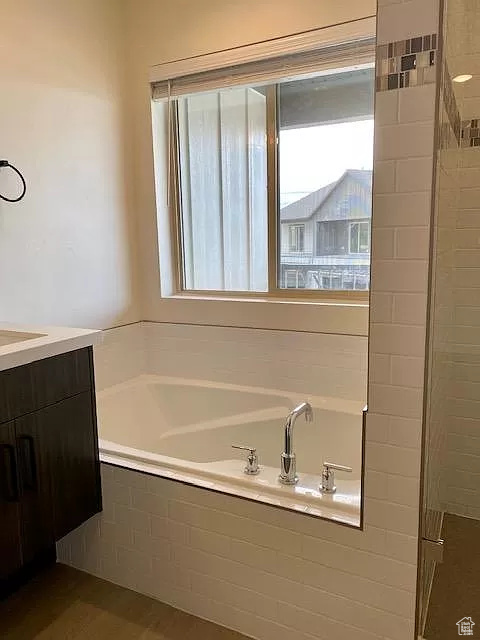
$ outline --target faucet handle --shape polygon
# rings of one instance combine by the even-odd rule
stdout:
[[[319,490],[323,493],[336,493],[335,478],[334,474],[335,470],[340,471],[352,473],[352,467],[336,464],[334,463],[324,462],[323,466],[322,477],[322,482]]]
[[[244,469],[244,473],[248,475],[255,475],[259,473],[258,457],[256,452],[256,448],[242,445],[232,445],[231,444],[232,448],[250,452],[247,458],[247,463]]]

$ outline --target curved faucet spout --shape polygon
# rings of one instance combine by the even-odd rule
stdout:
[[[293,431],[296,420],[300,415],[305,414],[305,420],[311,422],[313,419],[313,411],[311,405],[307,402],[303,402],[292,410],[287,417],[285,425],[285,447],[281,457],[281,470],[279,478],[280,482],[284,484],[294,484],[298,481],[298,477],[296,473],[296,457],[293,451]]]
[[[313,421],[313,411],[311,405],[307,402],[303,402],[292,410],[287,417],[285,425],[285,448],[284,453],[288,455],[292,454],[293,444],[293,430],[296,420],[300,415],[305,414],[305,420],[309,422]]]

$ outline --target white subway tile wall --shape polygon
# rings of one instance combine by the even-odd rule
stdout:
[[[391,0],[378,0],[377,44],[381,44],[393,42],[426,34],[438,32],[439,0],[403,0],[403,2],[395,2]]]
[[[381,163],[380,190],[376,190],[376,175],[374,171],[374,187],[375,199],[373,227],[378,232],[373,237],[372,307],[370,333],[369,413],[367,419],[366,466],[366,521],[372,524],[387,519],[398,532],[414,533],[419,524],[419,496],[425,360],[426,314],[427,303],[435,123],[436,83],[411,88],[377,93],[376,112],[376,159]],[[378,16],[379,26],[378,43],[382,44],[410,37],[409,21],[427,26],[423,21],[428,14],[438,16],[438,2],[380,2]],[[389,239],[390,255],[386,254],[385,238]],[[413,545],[404,550],[416,557]],[[414,18],[415,12],[423,12],[420,20]],[[381,245],[377,253],[376,242]]]
[[[99,348],[94,350],[95,380],[97,392],[101,390],[139,376],[147,371],[147,336],[143,323],[137,323],[103,331],[103,341]]]
[[[422,399],[425,344],[428,246],[425,239],[431,219],[431,187],[427,168],[433,157],[435,89],[434,85],[378,93],[376,111],[376,164],[383,161],[378,180],[374,171],[372,306],[370,326],[370,392],[366,439],[365,527],[363,531],[127,470],[103,465],[104,511],[59,543],[59,557],[66,562],[262,640],[413,640],[415,620]],[[361,398],[365,391],[365,339],[357,337],[147,324],[136,327],[145,336],[147,372],[274,386],[343,397]],[[400,3],[380,2],[378,17],[379,42],[388,42],[438,30],[436,2],[419,0]],[[98,355],[96,359],[100,385],[106,384],[109,362],[120,362],[121,357]],[[425,183],[413,181],[409,160],[423,165]],[[406,249],[405,227],[416,227],[413,256]],[[138,342],[125,330],[134,349]],[[120,348],[123,339],[112,337]]]
[[[297,640],[362,638],[368,640],[383,638],[402,640],[409,637],[414,599],[416,541],[414,536],[380,526],[367,526],[364,533],[338,525],[155,477],[103,464],[102,475],[105,510],[59,543],[60,558],[65,562],[256,638],[268,639],[293,637]],[[404,500],[399,488],[389,485],[390,498]]]
[[[480,271],[479,267],[480,223],[479,185],[480,181],[480,147],[460,148],[458,152],[460,158],[457,171],[458,197],[454,220],[456,231],[454,235],[453,280],[454,313],[451,323],[450,339],[451,365],[449,416],[447,435],[447,462],[443,485],[444,489],[444,509],[450,513],[480,519],[480,499],[478,493],[480,482],[480,432],[478,428],[480,417],[480,357],[479,336],[480,314]]]
[[[259,386],[302,393],[366,401],[368,338],[360,336],[334,335],[217,327],[168,324],[146,322],[104,331],[104,342],[95,352],[96,383],[100,390],[144,373],[196,379],[251,386]]]
[[[148,348],[147,365],[149,373],[221,381],[226,383],[265,386],[270,388],[315,394],[323,396],[358,399],[362,401],[366,399],[367,338],[366,337],[211,327],[194,327],[185,325],[162,325],[146,322]]]

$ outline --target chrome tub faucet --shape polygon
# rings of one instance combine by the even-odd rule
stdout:
[[[298,483],[298,477],[296,473],[296,456],[293,450],[293,431],[296,420],[300,415],[305,414],[305,420],[310,423],[313,419],[313,411],[311,405],[307,402],[303,402],[292,410],[287,417],[285,424],[285,430],[284,439],[285,437],[284,451],[281,456],[281,471],[279,477],[279,481],[283,484],[292,485]]]

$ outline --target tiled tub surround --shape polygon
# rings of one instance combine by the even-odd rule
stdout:
[[[95,352],[97,379],[99,427],[103,460],[120,464],[149,463],[151,472],[231,493],[237,494],[334,519],[355,526],[360,524],[360,488],[362,441],[362,410],[365,403],[367,339],[363,337],[343,336],[145,323],[104,331],[104,342]],[[301,415],[294,429],[294,444],[300,481],[297,487],[284,487],[277,479],[283,447],[285,418],[292,408],[308,398],[314,408],[314,423],[306,423]],[[319,490],[323,461],[352,466],[352,474],[336,473],[337,493],[333,496],[320,495]],[[243,473],[245,454],[230,448],[233,443],[256,447],[263,470],[258,476],[248,477]]]
[[[280,454],[283,450],[285,417],[291,409],[306,398],[300,395],[268,389],[160,376],[144,375],[99,392],[97,396],[101,459],[106,462],[138,469],[145,469],[154,474],[322,517],[330,518],[354,526],[360,526],[360,493],[362,454],[362,403],[332,398],[308,396],[313,409],[313,422],[306,424],[301,416],[295,428],[293,449],[297,456],[298,483],[292,487],[280,484],[278,479]],[[335,494],[323,494],[320,490],[322,465],[324,461],[350,466],[354,472],[347,474],[337,472]],[[257,448],[260,466],[258,475],[246,475],[244,471],[246,454],[239,454],[231,448],[234,443]]]
[[[316,518],[126,469],[103,464],[104,513],[61,542],[58,555],[63,561],[120,584],[125,585],[262,640],[374,639],[405,640],[413,617],[416,539],[413,533],[416,514],[410,503],[411,474],[417,463],[416,422],[406,419],[391,422],[391,437],[397,446],[381,444],[386,438],[372,421],[370,441],[369,512],[363,532]],[[315,391],[362,405],[365,398],[367,338],[359,337],[140,323],[105,332],[103,344],[96,349],[95,358],[101,417],[102,393],[113,394],[113,387],[145,375],[150,380],[163,376],[176,377],[187,370],[199,385],[209,378],[219,386],[255,384],[257,391],[265,384],[294,394],[290,401]],[[312,427],[301,418],[295,434],[299,465],[303,449],[315,445]],[[272,454],[276,463],[282,446],[281,424]],[[136,468],[152,473],[152,468],[137,460]]]
[[[413,607],[415,566],[405,561],[410,538],[367,524],[367,534],[321,520],[181,484],[161,478],[102,464],[104,512],[59,543],[59,553],[62,561],[262,640],[352,640],[406,639],[410,628],[408,616]]]

